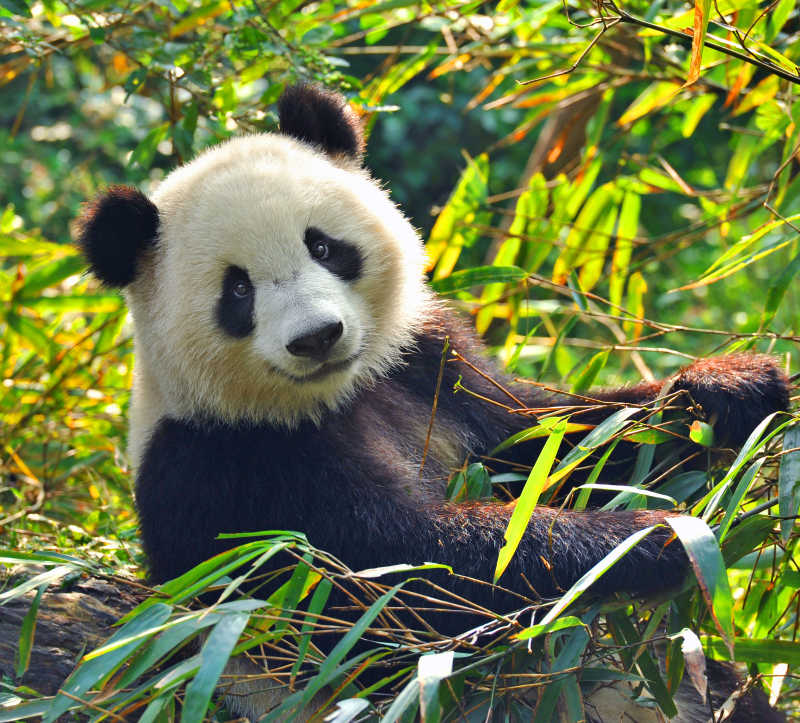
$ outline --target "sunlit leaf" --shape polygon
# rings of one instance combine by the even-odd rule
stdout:
[[[624,126],[654,111],[667,105],[681,91],[682,87],[679,83],[668,81],[659,81],[648,86],[617,120],[617,125]]]
[[[685,86],[691,85],[699,78],[700,74],[705,39],[708,25],[711,0],[695,0],[694,13],[693,35],[689,69]]]
[[[510,562],[524,534],[542,491],[566,430],[567,422],[564,420],[557,423],[552,430],[530,473],[520,496],[516,501],[513,511],[504,535],[505,543],[499,552],[494,574],[494,582],[498,581]]]

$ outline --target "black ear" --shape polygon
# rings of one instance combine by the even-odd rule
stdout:
[[[360,163],[364,149],[364,139],[362,126],[358,117],[341,94],[335,93],[313,85],[296,85],[287,88],[278,101],[280,132],[320,148],[328,154],[334,156],[343,154]]]
[[[78,242],[91,267],[92,272],[103,282],[111,286],[123,287],[133,281],[136,275],[139,256],[144,249],[153,244],[157,236],[159,220],[157,207],[143,194],[132,187],[114,186],[87,205],[78,225],[79,231]]]

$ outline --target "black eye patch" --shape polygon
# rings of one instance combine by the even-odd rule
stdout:
[[[348,242],[332,238],[317,228],[310,227],[305,231],[304,242],[312,259],[343,280],[352,281],[358,279],[361,274],[363,263],[362,255],[356,246]]]
[[[254,305],[255,290],[246,270],[233,264],[226,268],[222,283],[222,290],[216,306],[216,318],[219,325],[226,333],[235,338],[243,338],[247,336],[254,330],[255,326],[253,309]]]

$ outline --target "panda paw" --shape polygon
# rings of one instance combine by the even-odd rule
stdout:
[[[717,446],[740,446],[756,426],[770,413],[788,410],[790,382],[773,358],[767,355],[739,353],[726,356],[701,360],[681,370],[671,386],[671,392],[685,390],[689,394],[694,405],[693,412],[714,425]]]

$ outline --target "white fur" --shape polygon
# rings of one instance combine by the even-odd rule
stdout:
[[[131,457],[138,464],[154,424],[162,417],[263,421],[292,426],[304,419],[318,420],[322,411],[340,406],[354,391],[399,363],[430,300],[423,282],[423,251],[419,237],[385,192],[363,171],[335,160],[285,135],[263,134],[229,140],[171,173],[151,198],[160,211],[159,242],[141,260],[136,279],[126,291],[134,317],[137,361],[131,416]],[[232,264],[247,269],[255,288],[255,331],[242,340],[226,336],[214,317],[225,269]],[[303,242],[305,229],[312,226],[359,247],[364,261],[360,278],[349,283],[335,276],[313,260]],[[341,320],[345,330],[334,348],[331,362],[357,357],[348,367],[316,379],[302,379],[318,370],[320,363],[290,355],[286,343],[330,320]]]

